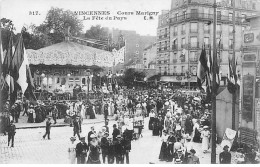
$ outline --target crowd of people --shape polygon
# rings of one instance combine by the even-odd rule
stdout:
[[[151,131],[152,135],[161,137],[161,147],[158,158],[161,161],[173,162],[177,164],[199,164],[200,162],[192,143],[201,143],[201,150],[206,154],[210,148],[211,126],[211,104],[206,100],[206,96],[198,90],[169,89],[165,90],[151,89],[141,91],[128,89],[106,97],[100,100],[93,102],[80,100],[74,101],[59,101],[53,102],[49,101],[45,102],[39,101],[35,104],[31,103],[27,100],[22,101],[18,101],[10,108],[7,101],[4,112],[5,122],[9,126],[11,121],[17,123],[22,111],[28,118],[28,123],[38,123],[46,120],[46,132],[43,138],[50,137],[50,128],[52,124],[51,119],[53,119],[55,125],[57,119],[64,118],[65,122],[73,126],[73,137],[70,138],[71,144],[68,150],[70,163],[77,163],[81,164],[86,163],[101,163],[100,157],[102,157],[102,162],[111,164],[116,163],[129,163],[129,153],[131,150],[131,143],[136,133],[142,136],[142,129],[147,128]],[[97,114],[104,115],[105,125],[100,131],[96,132],[93,126],[85,141],[85,136],[81,136],[81,125],[84,118],[95,119]],[[231,163],[231,157],[225,146],[224,151],[219,158],[221,163]],[[109,136],[108,120],[108,116],[113,116],[117,122],[113,127],[113,131],[112,136]],[[146,116],[149,120],[148,127],[144,127],[144,119]],[[79,143],[75,143],[77,136],[80,141]],[[138,132],[134,130],[138,126]]]

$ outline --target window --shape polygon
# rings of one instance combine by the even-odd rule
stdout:
[[[233,13],[229,13],[229,21],[232,21]]]
[[[178,18],[178,13],[175,13],[175,19],[177,22]]]
[[[82,84],[85,85],[86,83],[86,79],[84,78],[82,78]]]
[[[74,78],[69,78],[69,82],[74,82]]]
[[[208,23],[205,23],[204,26],[204,33],[209,33],[210,31],[209,32],[209,27]]]
[[[176,60],[177,58],[177,53],[174,53],[173,55],[173,59]]]
[[[181,66],[181,73],[184,73],[185,69],[185,66]]]
[[[197,51],[190,51],[190,61],[197,61]]]
[[[139,47],[139,44],[136,44],[136,47]]]
[[[182,34],[185,34],[186,30],[186,25],[184,24],[182,24]]]
[[[229,25],[229,33],[232,34],[233,32],[233,25]]]
[[[177,26],[174,26],[174,28],[173,35],[176,36],[177,34],[177,30],[178,32]]]
[[[216,30],[218,34],[219,33],[221,32],[221,24],[217,24]]]
[[[255,10],[256,8],[256,4],[254,3],[252,3],[252,9]]]
[[[191,17],[196,18],[198,17],[198,9],[191,9]]]
[[[192,37],[190,38],[191,46],[191,47],[195,48],[193,47],[198,47],[198,42],[197,37]]]
[[[229,39],[229,49],[233,49],[233,39]]]
[[[204,8],[204,16],[205,18],[209,18],[209,8]]]
[[[187,12],[185,11],[183,11],[183,17],[185,20],[187,16]]]
[[[197,33],[198,31],[198,23],[191,23],[191,32],[193,33]]]
[[[60,78],[58,76],[57,81],[57,83],[60,83]]]
[[[175,65],[173,71],[175,74],[177,71],[177,67]]]
[[[139,54],[139,51],[136,51],[136,54]]]
[[[245,31],[245,26],[242,26],[242,31]]]
[[[209,47],[209,37],[204,37],[204,43],[206,47]]]
[[[217,19],[221,19],[221,11],[217,11]]]
[[[186,43],[186,42],[185,38],[182,38],[182,48],[184,48],[184,47]]]

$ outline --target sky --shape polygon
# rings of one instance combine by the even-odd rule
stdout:
[[[156,36],[156,30],[158,23],[158,16],[162,10],[170,10],[171,0],[0,0],[1,3],[0,16],[2,18],[12,19],[17,31],[19,32],[23,26],[28,26],[32,23],[38,25],[42,23],[45,19],[47,11],[52,7],[64,8],[64,10],[79,11],[109,11],[112,20],[105,20],[108,15],[101,15],[103,18],[103,20],[95,20],[99,18],[92,18],[93,15],[78,15],[79,19],[83,20],[84,29],[83,30],[84,32],[88,29],[93,25],[99,24],[103,27],[116,28],[124,30],[135,30],[138,34],[143,35],[149,35]],[[136,15],[136,11],[147,12],[153,12],[152,19],[147,15]],[[134,15],[121,15],[117,12],[134,12]],[[38,12],[38,15],[33,15],[29,12]],[[117,20],[113,20],[115,15]],[[86,20],[89,16],[91,20]],[[157,16],[155,12],[159,12]]]

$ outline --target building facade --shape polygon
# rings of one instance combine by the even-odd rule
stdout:
[[[154,69],[155,68],[154,65],[155,61],[156,63],[157,47],[156,43],[153,44],[145,48],[143,52],[143,60],[144,68]]]
[[[157,64],[156,72],[162,74],[160,73],[165,73],[169,72],[170,64],[170,34],[169,15],[169,11],[167,10],[163,10],[161,15],[159,15],[158,19],[157,38],[157,57],[156,66]]]
[[[179,82],[188,82],[187,77],[184,77],[189,70],[192,78],[188,81],[195,83],[197,82],[196,77],[198,60],[200,56],[203,44],[205,46],[207,54],[209,54],[209,49],[213,44],[213,4],[214,0],[207,0],[203,1],[199,0],[172,0],[171,9],[169,12],[169,20],[168,24],[169,28],[169,45],[167,52],[170,54],[167,63],[161,64],[157,63],[157,72],[164,75],[166,70],[168,75],[178,76],[178,80],[171,79],[172,81]],[[220,73],[223,81],[226,76],[227,78],[228,66],[228,59],[232,57],[233,53],[233,47],[235,47],[236,60],[238,64],[238,72],[241,71],[241,65],[242,35],[244,30],[246,30],[249,24],[245,19],[246,17],[251,16],[257,13],[257,8],[259,8],[259,3],[255,0],[246,0],[236,1],[235,8],[235,46],[233,46],[233,24],[232,20],[233,12],[233,8],[230,0],[217,0],[217,25],[216,29],[217,37],[217,44],[221,44],[217,46],[218,52],[218,56],[220,63]],[[162,55],[158,52],[157,57],[159,60]],[[158,31],[162,30],[160,26],[158,26]],[[158,49],[160,45],[158,40]]]
[[[112,29],[110,33],[112,34],[112,39],[114,40],[118,40],[121,34],[123,37],[125,41],[126,39],[126,50],[125,63],[127,63],[131,60],[135,60],[133,61],[138,62],[142,61],[143,54],[143,50],[148,46],[156,42],[156,37],[154,36],[143,36],[136,33],[136,31],[114,29],[113,29]]]

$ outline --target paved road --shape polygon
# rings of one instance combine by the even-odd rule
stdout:
[[[72,135],[73,131],[72,127],[53,127],[51,130],[51,140],[43,140],[42,137],[45,131],[45,128],[23,129],[18,129],[15,138],[15,147],[13,148],[7,147],[7,136],[0,136],[0,163],[15,164],[23,163],[34,164],[61,164],[68,163],[68,157],[67,150],[69,142],[69,139]],[[148,121],[146,117],[145,124],[145,128],[143,132],[143,137],[136,141],[132,141],[132,150],[130,153],[130,163],[138,164],[159,163],[167,163],[165,162],[160,162],[158,159],[161,143],[160,138],[156,136],[152,136],[152,132],[148,130],[147,125]],[[206,164],[210,164],[210,153],[203,154],[200,150],[202,144],[195,144],[194,146],[200,159],[201,163]],[[83,125],[83,134],[87,135],[91,125]],[[100,129],[105,123],[98,123],[94,125],[96,129]],[[110,120],[110,131],[112,131],[112,126],[115,122]]]

